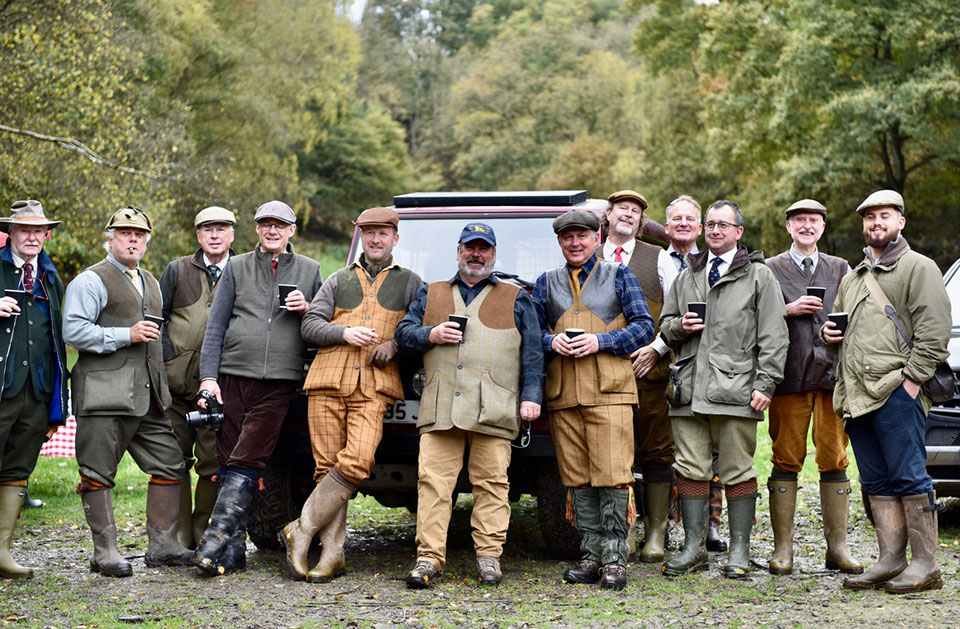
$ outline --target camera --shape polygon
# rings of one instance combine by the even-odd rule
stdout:
[[[198,401],[202,399],[206,401],[206,409],[187,413],[185,417],[186,424],[189,428],[198,429],[208,425],[215,432],[219,431],[224,420],[224,415],[216,398],[210,391],[204,390],[198,393],[196,398]]]

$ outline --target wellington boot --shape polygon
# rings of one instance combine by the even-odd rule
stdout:
[[[647,518],[645,518],[645,542],[639,554],[639,561],[646,563],[659,563],[663,561],[665,552],[664,541],[667,528],[671,486],[671,482],[647,482],[646,487],[646,505]]]
[[[684,531],[684,545],[680,553],[673,557],[662,566],[662,573],[666,576],[679,576],[693,571],[706,569],[708,565],[708,557],[705,543],[708,515],[708,496],[689,497],[681,495],[679,499],[679,503]]]
[[[836,570],[848,574],[862,574],[865,567],[851,555],[847,546],[847,531],[849,507],[850,481],[841,482],[820,482],[820,491],[824,534],[828,545],[824,564],[827,569]]]
[[[730,539],[728,557],[727,561],[723,567],[723,575],[728,578],[737,579],[747,578],[750,567],[750,538],[756,511],[757,493],[751,495],[734,498],[729,498],[727,506],[730,532]]]
[[[205,477],[198,477],[194,496],[193,507],[193,511],[191,515],[192,538],[198,543],[202,538],[205,531],[209,524],[209,521],[218,496],[218,486],[216,482]]]
[[[32,578],[34,569],[18,564],[13,558],[11,553],[13,533],[23,505],[25,487],[18,485],[0,485],[0,578]]]
[[[717,485],[711,482],[710,486],[709,503],[709,516],[706,541],[706,549],[710,552],[726,552],[728,548],[727,542],[719,535],[719,530],[722,520],[723,490],[722,485]]]
[[[176,532],[179,513],[180,493],[179,484],[160,484],[150,483],[148,486],[146,512],[149,544],[145,556],[145,562],[148,567],[171,566],[186,566],[193,565],[193,553],[178,542]]]
[[[216,576],[224,573],[218,563],[228,541],[246,520],[257,490],[257,484],[253,479],[238,473],[228,471],[224,476],[208,527],[194,554],[194,560],[198,568],[208,576]]]
[[[238,526],[234,533],[229,539],[217,563],[218,570],[220,575],[228,575],[246,569],[246,540],[247,536],[246,523],[241,526]]]
[[[192,527],[192,500],[191,477],[189,472],[185,472],[180,484],[180,494],[179,515],[177,525],[177,541],[185,548],[191,549],[195,548],[195,542],[200,538],[194,538]]]
[[[936,550],[938,542],[938,519],[935,495],[932,491],[928,494],[903,496],[901,500],[903,508],[911,551],[911,561],[905,570],[887,582],[884,588],[888,593],[902,594],[942,588],[941,574],[936,561]]]
[[[332,521],[342,507],[346,505],[357,487],[344,479],[334,468],[318,483],[304,504],[299,518],[287,524],[278,535],[279,540],[286,550],[286,567],[295,580],[305,580],[308,571],[307,557],[313,538],[319,530]]]
[[[774,534],[774,552],[768,563],[769,573],[773,575],[788,575],[793,573],[793,550],[794,522],[797,493],[797,481],[772,480],[768,481],[771,524]]]
[[[117,533],[111,496],[111,491],[107,489],[99,489],[92,491],[86,491],[81,496],[82,504],[86,519],[92,533],[94,548],[94,553],[90,563],[90,570],[111,577],[127,577],[133,574],[132,565],[117,551]]]
[[[319,563],[305,575],[307,581],[313,583],[326,583],[346,574],[344,549],[346,532],[347,504],[344,504],[330,522],[318,531],[321,543],[321,554]]]
[[[878,562],[860,575],[843,579],[843,588],[857,590],[883,587],[888,581],[902,572],[907,566],[906,558],[907,528],[904,512],[900,497],[892,496],[868,496],[869,504],[873,515],[879,550]]]

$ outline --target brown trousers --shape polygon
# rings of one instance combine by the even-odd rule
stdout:
[[[614,404],[601,406],[581,406],[550,411],[549,418],[561,479],[566,487],[617,487],[633,483],[632,467],[634,460],[633,404]]]
[[[283,380],[261,380],[221,374],[219,382],[223,399],[224,423],[217,437],[217,459],[221,465],[263,471],[272,454],[289,407],[297,394],[297,383]]]
[[[364,395],[359,384],[350,395],[342,397],[319,392],[310,392],[308,399],[308,420],[313,454],[316,465],[314,480],[318,483],[332,467],[336,466],[341,474],[350,482],[358,484],[369,477],[376,451],[383,435],[383,417],[390,400],[384,396],[375,392],[371,398]]]
[[[635,443],[635,469],[642,469],[645,464],[656,463],[668,465],[673,463],[676,451],[671,421],[669,417],[669,408],[665,398],[665,387],[650,389],[638,387],[639,405],[634,409],[633,420]]]
[[[815,458],[820,473],[847,469],[849,462],[846,449],[850,440],[844,431],[842,419],[833,410],[832,391],[815,390],[774,396],[769,411],[769,431],[772,441],[772,462],[775,468],[790,472],[799,473],[802,469],[807,452],[807,436],[812,416],[812,438],[816,449]]]

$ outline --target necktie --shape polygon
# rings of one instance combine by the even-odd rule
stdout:
[[[684,257],[684,255],[676,251],[674,251],[670,254],[679,261],[679,271],[684,271],[687,267]]]
[[[136,269],[127,269],[126,272],[130,277],[132,282],[135,289],[142,298],[143,296],[143,290],[138,272]]]
[[[614,255],[614,260],[619,263],[623,263],[622,255],[623,249],[623,248],[619,246],[615,248]]]
[[[812,280],[813,276],[813,268],[812,270],[813,263],[812,259],[806,256],[802,261],[803,271],[804,275],[808,281]]]
[[[32,263],[25,263],[23,266],[23,276],[22,280],[24,288],[28,292],[32,292],[34,285],[33,267]]]
[[[709,273],[708,278],[709,286],[712,288],[719,279],[720,277],[720,273],[719,269],[720,265],[723,261],[722,258],[715,257],[712,262],[712,267]]]
[[[274,279],[277,277],[278,260],[277,259],[273,259],[271,263],[272,271]]]
[[[571,271],[572,281],[573,288],[575,296],[579,297],[581,294],[581,287],[579,279],[579,276],[582,270],[581,268],[576,268]]]
[[[207,269],[212,279],[213,283],[216,283],[218,279],[221,272],[220,267],[214,264],[212,264],[207,266]]]

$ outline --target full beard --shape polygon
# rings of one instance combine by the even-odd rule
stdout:
[[[885,249],[888,245],[899,237],[900,233],[899,231],[893,231],[888,230],[877,233],[870,231],[865,231],[864,234],[866,244],[870,247],[876,249],[881,250]]]
[[[616,233],[622,236],[630,237],[635,235],[634,226],[622,220],[619,220],[614,224],[613,228]]]
[[[469,261],[460,260],[458,264],[458,269],[461,274],[467,277],[478,279],[482,279],[490,275],[493,269],[495,263],[492,261],[485,263],[482,269],[473,269],[468,264]]]

